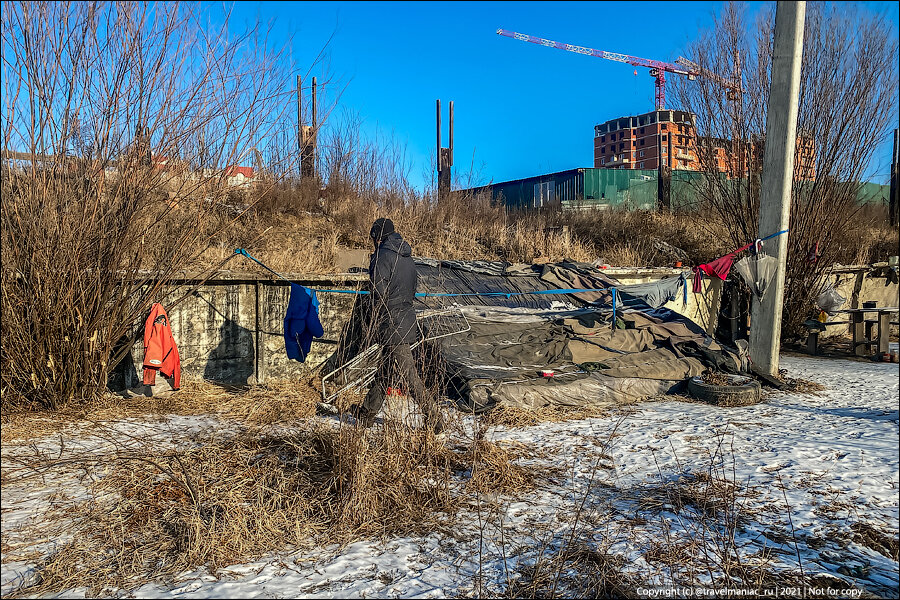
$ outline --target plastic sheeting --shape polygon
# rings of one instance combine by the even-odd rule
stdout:
[[[471,330],[439,341],[439,353],[445,374],[452,383],[450,390],[464,410],[478,412],[500,403],[526,408],[550,405],[598,405],[616,398],[626,402],[664,392],[677,383],[711,368],[737,373],[741,366],[740,359],[685,322],[673,321],[665,322],[641,312],[626,311],[621,318],[630,329],[611,329],[609,310],[587,309],[562,313],[524,309],[499,311],[464,308]],[[539,376],[543,369],[552,369],[556,375],[548,379]]]
[[[583,407],[601,408],[636,402],[648,397],[666,393],[678,388],[682,382],[675,380],[668,381],[626,377],[613,377],[597,372],[589,374],[579,374],[575,376],[561,376],[550,379],[536,379],[520,381],[472,380],[467,384],[467,392],[459,407],[466,412],[481,413],[499,404],[527,410],[534,410],[550,405],[578,408]]]
[[[844,304],[847,299],[837,292],[833,285],[829,283],[817,297],[817,304],[820,309],[824,311],[830,316],[834,316],[837,312]]]

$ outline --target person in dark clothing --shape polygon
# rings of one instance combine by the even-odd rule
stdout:
[[[363,426],[370,427],[382,407],[388,387],[402,387],[410,393],[425,415],[426,425],[438,433],[443,427],[443,420],[435,403],[426,393],[424,385],[416,369],[410,346],[419,336],[413,304],[417,282],[417,276],[410,246],[394,229],[391,219],[378,218],[373,225],[370,234],[375,249],[370,260],[369,271],[371,284],[372,328],[374,339],[382,348],[381,356],[374,381],[362,405],[354,409],[353,414]]]

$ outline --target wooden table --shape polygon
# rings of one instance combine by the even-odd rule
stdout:
[[[889,352],[889,343],[891,319],[891,315],[900,312],[900,307],[878,307],[874,308],[843,309],[836,312],[850,314],[850,324],[853,343],[853,352],[857,355],[864,356],[870,354],[869,346],[877,345],[877,354]],[[877,341],[872,341],[872,327],[874,321],[866,322],[865,315],[875,313],[877,317],[878,333]]]

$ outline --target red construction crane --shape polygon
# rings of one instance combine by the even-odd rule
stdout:
[[[503,29],[497,29],[497,34],[519,40],[568,51],[625,63],[650,69],[650,74],[655,80],[655,96],[656,110],[665,109],[665,72],[685,75],[693,81],[697,76],[705,76],[715,81],[732,91],[741,89],[733,83],[702,70],[699,66],[684,59],[678,59],[685,64],[678,64],[648,59],[572,45]]]

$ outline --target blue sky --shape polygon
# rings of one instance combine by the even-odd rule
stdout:
[[[337,81],[325,93],[343,90],[339,106],[361,116],[365,135],[394,135],[406,148],[411,165],[410,180],[417,188],[430,184],[435,132],[435,98],[455,102],[455,174],[473,172],[467,183],[484,184],[591,165],[593,126],[609,119],[653,110],[653,83],[646,70],[623,64],[534,45],[496,35],[496,29],[504,28],[569,43],[660,60],[674,60],[697,32],[710,26],[721,2],[237,2],[233,16],[235,26],[258,18],[272,25],[272,41],[277,44],[290,40],[290,54],[304,72],[332,36],[327,52],[328,70]],[[890,147],[884,146],[872,164],[873,179],[882,183],[889,172]],[[869,2],[863,4],[897,22],[897,2]],[[322,76],[326,69],[317,67],[309,74]]]

